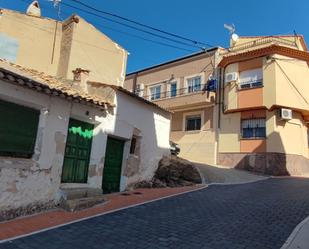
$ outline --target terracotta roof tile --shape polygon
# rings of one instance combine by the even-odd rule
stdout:
[[[114,106],[114,104],[109,102],[102,98],[98,96],[94,96],[82,91],[72,87],[73,81],[54,77],[38,71],[33,69],[26,68],[22,66],[0,59],[0,71],[3,75],[2,76],[0,72],[0,78],[4,77],[3,71],[7,73],[7,80],[13,83],[24,85],[25,87],[34,88],[39,91],[43,91],[48,94],[60,95],[67,98],[69,100],[74,99],[79,101],[85,101],[95,105],[103,107],[106,105],[110,106]]]

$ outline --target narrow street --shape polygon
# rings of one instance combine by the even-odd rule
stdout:
[[[289,179],[269,179],[253,183],[234,185],[213,185],[208,188],[135,207],[72,224],[19,239],[1,244],[0,249],[34,249],[38,248],[51,249],[102,248],[106,249],[119,248],[178,248],[193,248],[221,249],[225,248],[242,249],[271,249],[280,248],[297,225],[309,215],[309,179],[291,178]]]

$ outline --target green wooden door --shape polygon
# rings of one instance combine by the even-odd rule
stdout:
[[[93,132],[94,125],[80,121],[72,119],[70,119],[67,140],[66,144],[64,160],[62,172],[62,182],[67,183],[87,183],[88,170],[90,157],[92,140]]]
[[[104,194],[105,193],[118,192],[120,189],[120,185],[121,171],[123,155],[124,143],[124,141],[123,141],[109,137],[107,141],[107,144],[105,156],[105,161],[103,175],[103,181],[102,186]]]

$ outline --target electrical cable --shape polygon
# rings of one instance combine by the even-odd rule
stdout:
[[[190,39],[180,35],[162,30],[142,23],[116,14],[101,10],[97,9],[78,0],[70,0],[87,8],[103,14],[115,17],[125,21],[130,22],[143,27],[171,36],[176,37],[176,38],[188,41],[196,45],[200,44],[208,47],[215,47],[213,45],[198,41]]]
[[[177,46],[170,44],[154,40],[142,37],[143,36],[140,36],[126,32],[116,29],[103,25],[96,23],[92,22],[93,25],[104,28],[129,36],[142,40],[150,42],[156,44],[160,45],[177,49],[189,52],[195,52],[195,50],[188,49]],[[62,11],[60,11],[69,15],[70,15],[68,12]],[[19,0],[26,3],[29,3],[25,0]],[[58,16],[59,20],[60,19],[59,17],[59,13]]]
[[[113,22],[119,24],[123,26],[130,27],[128,28],[134,29],[147,34],[167,40],[177,43],[187,46],[197,48],[201,50],[205,50],[205,48],[200,46],[194,45],[189,44],[184,42],[173,39],[162,35],[156,34],[152,32],[138,28],[120,21],[114,20],[110,18],[106,17],[100,15],[84,9],[62,2],[61,3],[62,5],[75,9],[88,14],[95,16],[99,18]]]

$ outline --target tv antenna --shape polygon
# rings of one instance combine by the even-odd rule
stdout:
[[[53,5],[56,10],[57,8],[57,13],[58,17],[61,21],[62,17],[61,19],[61,4],[62,0],[47,0],[54,3],[53,4]]]
[[[224,24],[224,28],[228,30],[229,31],[230,37],[233,42],[234,45],[238,40],[239,38],[239,36],[235,33],[236,29],[234,24],[228,25],[230,24]]]
[[[235,33],[236,29],[234,24],[228,25],[230,24],[224,24],[224,28],[228,30],[230,34],[231,35]]]

